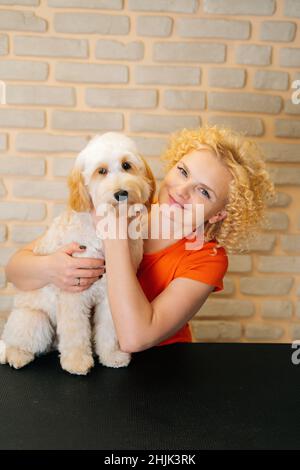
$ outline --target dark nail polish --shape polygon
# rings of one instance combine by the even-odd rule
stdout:
[[[86,249],[86,246],[84,245],[80,245],[80,247],[78,248],[82,249]]]

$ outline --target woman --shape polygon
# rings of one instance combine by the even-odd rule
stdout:
[[[231,251],[241,249],[262,220],[267,199],[274,195],[274,190],[258,148],[255,144],[229,129],[206,126],[193,130],[184,129],[174,134],[166,151],[162,157],[167,163],[167,173],[158,191],[157,204],[173,205],[184,214],[189,213],[192,231],[197,229],[197,207],[202,206],[204,213],[204,245],[197,250],[186,250],[186,237],[179,240],[172,236],[166,240],[160,230],[157,238],[146,238],[144,242],[144,256],[136,276],[131,262],[128,239],[118,238],[104,240],[105,248],[105,269],[102,260],[73,258],[71,253],[85,249],[74,243],[48,256],[37,256],[32,253],[35,242],[26,245],[13,256],[6,267],[7,278],[22,290],[36,289],[50,283],[70,292],[78,292],[87,288],[106,271],[110,307],[121,349],[127,352],[138,352],[153,346],[182,341],[192,341],[188,321],[196,314],[212,291],[223,289],[222,281],[228,266],[226,250]],[[151,209],[148,222],[149,234],[151,233]],[[175,222],[171,214],[170,222],[174,229]],[[78,276],[82,280],[78,287]]]

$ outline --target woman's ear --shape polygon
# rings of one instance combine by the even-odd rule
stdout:
[[[71,172],[68,178],[68,186],[70,191],[68,203],[69,208],[73,209],[74,211],[81,212],[92,210],[93,206],[89,193],[84,184],[83,176],[82,175],[80,169],[75,167]]]
[[[219,222],[227,217],[227,212],[224,210],[223,210],[219,212],[214,216],[209,219],[209,223],[212,224],[218,222]]]
[[[146,178],[149,180],[151,189],[150,192],[149,198],[145,204],[148,210],[151,208],[151,205],[154,201],[154,199],[156,191],[156,183],[155,178],[151,169],[145,158],[140,155],[141,158],[144,164],[146,172]]]

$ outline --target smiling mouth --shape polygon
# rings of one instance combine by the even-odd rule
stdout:
[[[174,205],[178,206],[182,208],[183,206],[179,203],[173,198],[169,195],[171,194],[168,194],[169,199],[169,203],[170,205]]]

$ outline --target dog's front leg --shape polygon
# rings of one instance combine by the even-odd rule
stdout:
[[[59,295],[57,315],[58,349],[60,353],[60,361],[63,369],[73,374],[86,375],[94,364],[91,345],[90,308],[87,301],[82,294],[76,294],[64,292]]]
[[[121,351],[117,337],[111,313],[107,295],[104,295],[103,301],[95,306],[94,329],[94,339],[96,352],[99,358],[99,362],[105,366],[117,368],[122,367],[126,367],[129,363],[131,359],[131,354]]]

